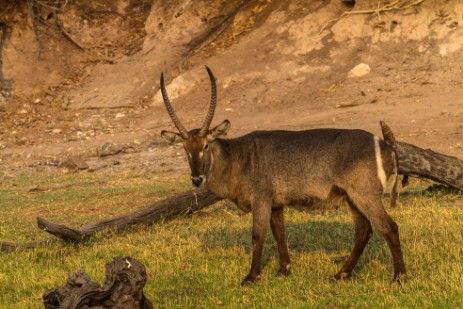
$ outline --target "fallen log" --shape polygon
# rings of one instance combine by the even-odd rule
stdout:
[[[463,191],[463,162],[455,157],[438,153],[429,149],[423,149],[407,143],[397,141],[390,127],[382,121],[380,123],[383,135],[385,141],[395,149],[399,160],[399,173],[408,176],[416,176],[420,178],[429,179],[455,189]]]
[[[38,227],[51,234],[66,241],[77,242],[85,240],[106,229],[111,229],[117,232],[122,231],[139,224],[152,224],[163,218],[180,214],[187,211],[196,211],[213,204],[221,199],[208,190],[202,188],[185,192],[158,202],[129,214],[105,220],[84,225],[78,229],[71,228],[64,225],[56,224],[39,217],[37,219]],[[463,162],[457,158],[441,154],[428,149],[423,149],[410,144],[396,141],[393,132],[384,122],[380,122],[385,141],[396,150],[399,160],[399,174],[410,175],[432,180],[463,192]],[[0,251],[11,251],[21,248],[34,248],[49,243],[49,240],[35,243],[20,244],[0,242]]]
[[[64,240],[76,242],[90,238],[99,232],[106,229],[110,229],[117,232],[125,230],[135,225],[144,224],[151,224],[164,218],[190,211],[196,211],[212,204],[222,199],[204,188],[194,190],[191,190],[163,200],[129,214],[97,222],[87,224],[82,226],[78,229],[74,229],[61,225],[52,223],[40,217],[37,218],[38,227],[43,230]]]
[[[41,246],[43,246],[47,245],[53,241],[51,239],[47,239],[42,241],[27,243],[20,243],[4,242],[0,242],[0,251],[3,252],[8,252],[23,248],[28,249],[32,249]]]
[[[125,230],[135,225],[142,224],[151,224],[158,221],[163,218],[166,218],[190,211],[196,211],[213,204],[222,199],[211,192],[204,188],[194,190],[190,190],[157,202],[149,206],[128,214],[84,225],[77,229],[71,228],[64,225],[56,224],[39,217],[37,219],[37,223],[39,228],[53,235],[66,241],[75,242],[79,242],[90,238],[99,232],[108,229],[118,232]],[[34,243],[29,243],[25,244],[6,242],[0,242],[0,250],[3,252],[14,251],[21,248],[26,248],[31,249],[48,244],[51,241],[47,240]]]

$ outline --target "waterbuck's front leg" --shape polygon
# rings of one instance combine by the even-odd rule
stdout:
[[[249,274],[245,277],[241,283],[242,286],[246,286],[250,285],[260,278],[261,270],[261,262],[264,242],[269,223],[270,223],[271,209],[270,203],[261,203],[253,207],[253,215],[252,238],[252,252],[253,250],[251,268]]]
[[[270,221],[271,229],[277,244],[279,256],[280,263],[280,267],[278,271],[277,275],[284,276],[288,276],[290,273],[290,260],[289,256],[288,249],[285,237],[284,216],[284,207],[278,208],[273,208]]]

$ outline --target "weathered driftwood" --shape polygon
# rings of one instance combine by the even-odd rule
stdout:
[[[137,260],[130,257],[115,257],[112,262],[106,264],[106,276],[103,288],[97,283],[92,281],[90,277],[82,270],[69,274],[66,285],[49,290],[44,293],[43,298],[44,305],[46,309],[58,309],[97,308],[132,308],[149,309],[153,308],[152,303],[144,296],[143,289],[147,281],[147,276],[145,266]]]
[[[388,125],[381,121],[380,124],[382,129],[384,140],[396,150],[399,158],[399,173],[405,175],[409,175],[432,180],[443,184],[455,189],[463,191],[463,162],[456,157],[444,155],[428,149],[423,149],[407,143],[396,141],[394,134]]]
[[[153,204],[147,207],[129,214],[110,219],[84,225],[78,229],[73,229],[62,225],[51,223],[40,217],[37,218],[39,228],[58,237],[68,241],[79,241],[84,240],[92,236],[101,231],[109,228],[115,231],[120,231],[125,230],[134,225],[143,224],[151,224],[163,218],[189,211],[195,211],[210,205],[220,200],[215,194],[203,188],[195,190],[191,190],[163,200]]]
[[[0,242],[0,251],[3,252],[8,252],[23,248],[28,249],[32,249],[37,247],[46,245],[52,241],[48,239],[46,240],[29,243],[20,243],[4,242]]]
[[[71,228],[64,225],[56,224],[39,217],[37,219],[38,227],[47,232],[66,241],[77,242],[87,239],[99,232],[106,229],[111,229],[116,232],[125,230],[135,225],[142,224],[151,224],[160,220],[160,219],[190,211],[196,211],[205,207],[213,204],[221,199],[206,189],[202,188],[201,189],[191,190],[157,202],[147,207],[125,215],[84,225],[77,229]],[[21,248],[34,248],[48,244],[51,240],[46,240],[33,243],[22,243],[0,242],[0,251],[5,252],[14,251]]]

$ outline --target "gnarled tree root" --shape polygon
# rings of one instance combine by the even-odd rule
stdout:
[[[112,262],[106,264],[106,276],[103,288],[97,283],[92,281],[90,277],[82,270],[69,274],[66,285],[46,291],[43,296],[43,301],[46,309],[53,309],[64,308],[68,309],[87,308],[132,308],[149,309],[153,308],[152,303],[144,296],[143,289],[147,281],[147,276],[145,266],[137,260],[130,257],[115,257]]]

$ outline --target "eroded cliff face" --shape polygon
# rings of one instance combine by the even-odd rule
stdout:
[[[377,1],[360,1],[353,6],[339,0],[325,1],[156,1],[119,0],[115,1],[92,1],[66,5],[58,10],[37,6],[34,12],[25,5],[18,4],[15,13],[8,17],[8,39],[2,41],[3,77],[14,82],[13,91],[18,93],[39,92],[62,83],[80,81],[70,95],[75,108],[125,106],[151,97],[158,86],[156,82],[161,71],[166,71],[168,81],[178,76],[172,88],[174,97],[190,92],[202,78],[189,71],[201,68],[204,63],[216,63],[215,67],[223,71],[225,88],[243,81],[260,80],[266,83],[288,78],[298,83],[313,79],[319,84],[319,75],[326,81],[344,75],[346,71],[361,60],[375,61],[378,65],[391,67],[409,53],[411,58],[421,57],[436,71],[454,58],[460,59],[463,37],[463,4],[458,1],[396,1],[394,5],[378,6]],[[268,88],[258,86],[255,97],[268,93]],[[377,71],[388,70],[381,66]]]
[[[12,85],[0,101],[0,144],[5,145],[4,154],[31,153],[30,161],[46,152],[52,157],[73,152],[90,155],[98,144],[110,139],[127,143],[136,139],[132,149],[146,150],[143,145],[159,138],[158,131],[171,127],[159,91],[159,75],[164,71],[169,95],[184,125],[191,128],[201,124],[210,94],[208,77],[203,67],[206,63],[217,77],[219,103],[215,117],[218,122],[228,117],[232,122],[231,136],[257,129],[304,129],[316,127],[358,127],[379,134],[378,120],[384,120],[406,141],[457,156],[461,153],[463,136],[461,124],[463,117],[463,4],[460,0],[390,1],[378,6],[378,1],[359,1],[353,6],[350,1],[329,0],[297,1],[264,0],[246,1],[164,1],[118,0],[66,2],[66,7],[55,10],[42,7],[36,8],[32,19],[30,9],[24,4],[10,7],[8,19],[0,12],[2,35],[2,71],[4,84]],[[369,68],[366,75],[350,77],[349,72],[359,64]],[[46,149],[34,150],[36,145],[53,145]],[[11,5],[14,1],[0,0]]]

